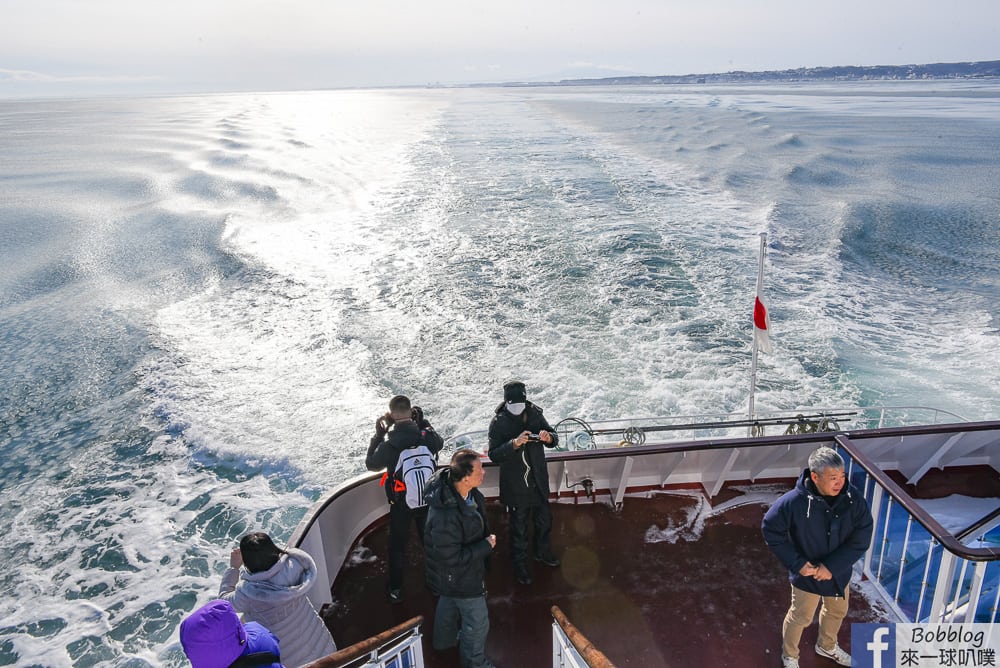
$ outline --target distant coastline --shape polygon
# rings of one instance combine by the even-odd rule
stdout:
[[[517,87],[554,86],[633,85],[770,82],[897,80],[969,79],[1000,78],[1000,60],[988,61],[930,64],[816,67],[754,72],[734,71],[723,73],[651,76],[619,76],[599,78],[566,79],[546,82],[509,82],[498,85]],[[493,86],[498,84],[481,84]]]

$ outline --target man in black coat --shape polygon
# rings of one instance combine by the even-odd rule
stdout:
[[[443,448],[443,439],[425,418],[418,407],[412,407],[409,398],[398,394],[389,401],[389,411],[375,422],[375,435],[371,438],[366,460],[366,467],[371,471],[386,470],[383,482],[390,507],[389,544],[389,577],[386,592],[390,602],[397,603],[402,601],[402,586],[406,547],[409,539],[411,520],[416,523],[419,538],[423,542],[423,531],[427,513],[426,505],[412,510],[406,503],[405,494],[398,490],[393,479],[401,453],[422,443],[435,455]]]
[[[522,584],[531,584],[532,578],[528,568],[529,522],[533,517],[534,529],[534,559],[555,568],[561,564],[551,550],[551,514],[548,500],[550,489],[544,447],[553,448],[558,445],[558,437],[543,415],[542,409],[526,400],[525,384],[519,381],[510,381],[504,385],[504,402],[497,407],[489,428],[489,458],[500,465],[500,500],[507,506],[509,515],[511,554],[516,579]]]
[[[458,644],[462,668],[495,668],[485,655],[485,643],[489,628],[489,621],[486,601],[485,572],[497,538],[490,532],[485,509],[485,500],[478,488],[485,476],[479,454],[469,449],[461,449],[453,455],[449,467],[439,470],[431,479],[425,491],[429,509],[425,531],[426,571],[428,588],[439,597],[433,625],[433,648],[443,650]]]

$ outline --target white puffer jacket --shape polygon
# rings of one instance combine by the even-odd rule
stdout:
[[[314,585],[317,573],[315,563],[311,556],[299,549],[288,548],[271,569],[261,572],[251,573],[244,568],[237,569],[229,568],[225,571],[220,588],[220,598],[230,601],[235,609],[243,615],[244,621],[259,622],[279,639],[282,664],[289,668],[297,667],[336,651],[333,638],[305,594]]]

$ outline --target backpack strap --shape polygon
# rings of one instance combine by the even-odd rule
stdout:
[[[394,476],[393,479],[393,491],[398,493],[406,490],[405,483]],[[388,470],[382,474],[380,481],[380,486],[384,487],[389,479],[389,475]]]

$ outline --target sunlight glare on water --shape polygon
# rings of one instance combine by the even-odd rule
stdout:
[[[909,82],[876,85],[337,91],[123,100],[12,101],[0,103],[0,231],[0,335],[9,353],[2,360],[0,530],[9,537],[10,566],[1,576],[0,664],[185,666],[176,628],[185,614],[214,595],[230,547],[247,530],[264,530],[284,541],[320,492],[361,472],[372,424],[396,392],[411,395],[445,436],[486,428],[506,378],[520,377],[550,420],[743,412],[748,398],[752,306],[760,231],[769,233],[766,293],[776,353],[762,357],[757,405],[762,410],[855,403],[937,405],[979,420],[995,417],[1000,392],[999,299],[1000,124],[995,83]]]

